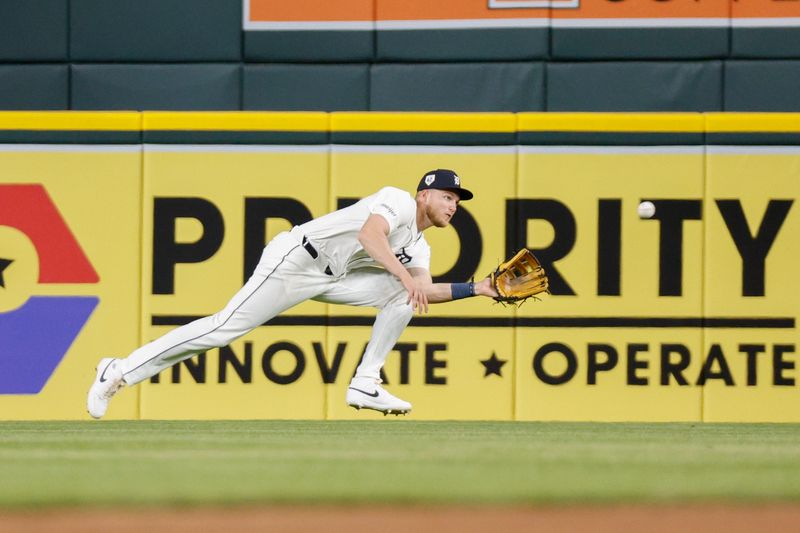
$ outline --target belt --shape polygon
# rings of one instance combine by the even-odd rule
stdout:
[[[311,256],[313,259],[317,259],[319,255],[317,251],[313,245],[308,241],[307,237],[303,236],[302,241],[302,245],[305,249]]]
[[[309,254],[313,259],[317,259],[319,256],[319,254],[315,247],[309,241],[306,236],[303,236],[301,244],[303,247]],[[329,275],[333,275],[333,274],[329,266],[326,265],[325,274]]]

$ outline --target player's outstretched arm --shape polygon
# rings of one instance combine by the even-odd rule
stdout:
[[[423,289],[427,297],[429,303],[437,303],[448,302],[459,298],[454,298],[454,285],[460,285],[462,284],[440,283],[433,283],[430,273],[427,269],[421,268],[410,268],[409,272],[415,280],[419,282]],[[480,281],[474,283],[473,287],[474,295],[479,296],[495,297],[497,294],[491,282],[491,279],[487,277]]]

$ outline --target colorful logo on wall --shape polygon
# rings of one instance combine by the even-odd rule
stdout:
[[[98,296],[48,295],[47,285],[97,284],[99,277],[44,187],[39,184],[0,184],[0,394],[38,394],[60,363],[89,318],[99,301]]]

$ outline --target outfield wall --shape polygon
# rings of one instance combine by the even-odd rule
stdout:
[[[432,274],[442,282],[485,276],[496,263],[523,245],[536,250],[551,276],[552,295],[515,309],[476,299],[433,306],[430,315],[415,318],[387,360],[384,378],[390,390],[413,403],[415,419],[706,421],[800,421],[797,358],[798,285],[794,277],[800,228],[794,202],[800,191],[800,114],[618,114],[148,113],[71,113],[0,113],[0,407],[0,419],[79,419],[85,416],[85,393],[100,355],[122,355],[178,325],[219,310],[247,278],[265,242],[274,235],[390,184],[412,191],[426,169],[454,167],[477,197],[463,204],[451,228],[426,233],[433,250]],[[209,351],[119,395],[107,418],[271,418],[342,419],[380,416],[346,408],[343,395],[369,336],[373,310],[306,302],[223,349]],[[645,198],[658,205],[654,219],[639,220],[635,207]]]
[[[190,0],[6,0],[0,3],[0,110],[242,110],[301,111],[604,112],[800,112],[800,3],[796,0]]]

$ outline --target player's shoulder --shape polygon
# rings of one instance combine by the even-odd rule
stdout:
[[[402,213],[416,212],[416,203],[413,197],[406,191],[396,187],[388,186],[381,189],[373,195],[374,203],[383,204],[398,210]]]
[[[409,192],[399,188],[391,186],[387,186],[380,189],[376,194],[389,197],[395,197],[404,200],[413,198]]]

